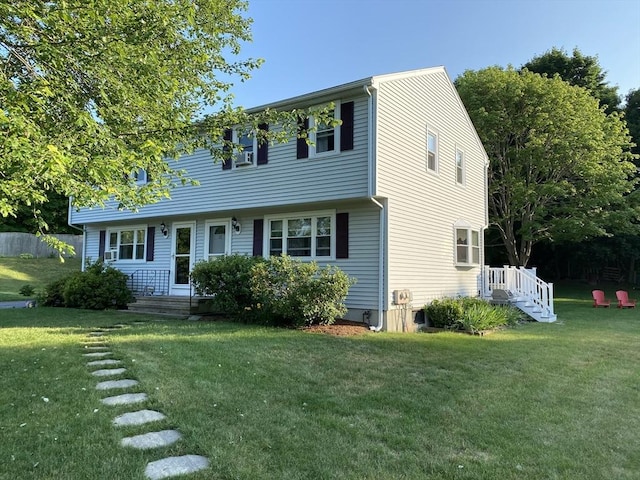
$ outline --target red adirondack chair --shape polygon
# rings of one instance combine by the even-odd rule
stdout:
[[[610,307],[610,302],[605,296],[605,295],[604,291],[600,290],[594,290],[593,289],[592,294],[594,301],[593,306],[594,308],[601,307]]]
[[[618,302],[618,308],[636,308],[636,300],[628,298],[628,292],[623,290],[616,291],[616,295]]]

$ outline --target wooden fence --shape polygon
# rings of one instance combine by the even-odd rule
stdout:
[[[24,254],[29,254],[35,257],[43,257],[56,256],[57,252],[46,244],[39,238],[33,234],[28,233],[10,232],[0,232],[0,256],[11,257],[15,257]],[[53,236],[73,246],[75,250],[75,256],[82,259],[83,235],[63,234],[54,234]]]

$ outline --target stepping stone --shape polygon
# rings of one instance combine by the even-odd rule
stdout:
[[[119,364],[122,362],[119,360],[111,359],[107,359],[105,360],[100,360],[92,361],[87,363],[87,366],[96,366],[115,365]]]
[[[107,397],[101,400],[103,404],[111,406],[133,404],[142,402],[148,399],[147,393],[129,393],[115,396]]]
[[[175,430],[162,430],[164,431],[152,432],[144,434],[130,437],[126,437],[121,440],[121,445],[127,448],[127,446],[138,449],[148,449],[162,447],[170,445],[174,443],[181,438],[181,434]]]
[[[93,376],[98,376],[102,377],[103,376],[118,375],[126,371],[126,369],[124,368],[115,368],[113,369],[102,369],[91,372]]]
[[[121,380],[117,380],[107,381],[101,382],[96,385],[96,390],[104,390],[120,388],[126,388],[134,386],[139,384],[138,380],[126,379]]]
[[[104,357],[112,354],[112,352],[93,352],[89,353],[83,354],[83,356],[88,357]]]
[[[151,480],[158,480],[169,477],[179,475],[192,473],[209,467],[209,461],[206,457],[195,455],[186,455],[177,457],[169,457],[156,461],[148,463],[145,472],[146,477]]]
[[[107,350],[109,347],[101,345],[97,345],[95,346],[86,346],[83,348],[90,350]]]
[[[93,337],[97,337],[106,335],[107,332],[101,331],[92,331],[94,332],[89,332],[88,336]]]
[[[151,410],[139,410],[141,411],[131,412],[120,415],[114,419],[112,423],[116,426],[123,426],[140,425],[165,419],[165,415],[159,412]]]

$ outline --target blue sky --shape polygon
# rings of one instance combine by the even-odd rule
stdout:
[[[445,67],[453,80],[467,69],[476,70],[494,65],[518,67],[553,47],[563,48],[570,54],[575,46],[585,55],[597,56],[610,84],[618,86],[621,94],[640,87],[640,0],[295,0],[249,0],[248,16],[253,18],[253,42],[244,45],[241,57],[263,58],[265,62],[249,81],[235,86],[236,105],[249,108],[371,76],[441,65]]]

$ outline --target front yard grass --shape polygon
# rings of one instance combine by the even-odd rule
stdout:
[[[44,309],[0,311],[0,435],[2,439],[0,479],[31,478],[142,478],[145,463],[169,455],[198,454],[210,457],[211,468],[188,478],[371,479],[638,479],[637,433],[640,429],[640,317],[640,310],[592,309],[589,291],[571,298],[556,297],[557,324],[530,323],[483,337],[454,334],[373,334],[343,337],[222,322],[161,321],[125,313]],[[80,345],[90,327],[143,320],[149,322],[108,333],[112,350],[128,369],[126,377],[138,379],[151,400],[141,408],[160,409],[168,418],[153,427],[180,429],[184,438],[174,446],[156,451],[139,452],[118,447],[120,437],[149,431],[149,426],[119,430],[111,426],[112,417],[128,409],[101,406],[95,378],[90,375]]]
[[[77,258],[67,258],[63,264],[58,258],[40,258],[26,259],[18,257],[0,257],[0,301],[22,300],[26,298],[19,293],[22,287],[28,284],[35,288],[36,292],[41,292],[46,285],[73,272],[80,271],[81,267],[81,259]]]

